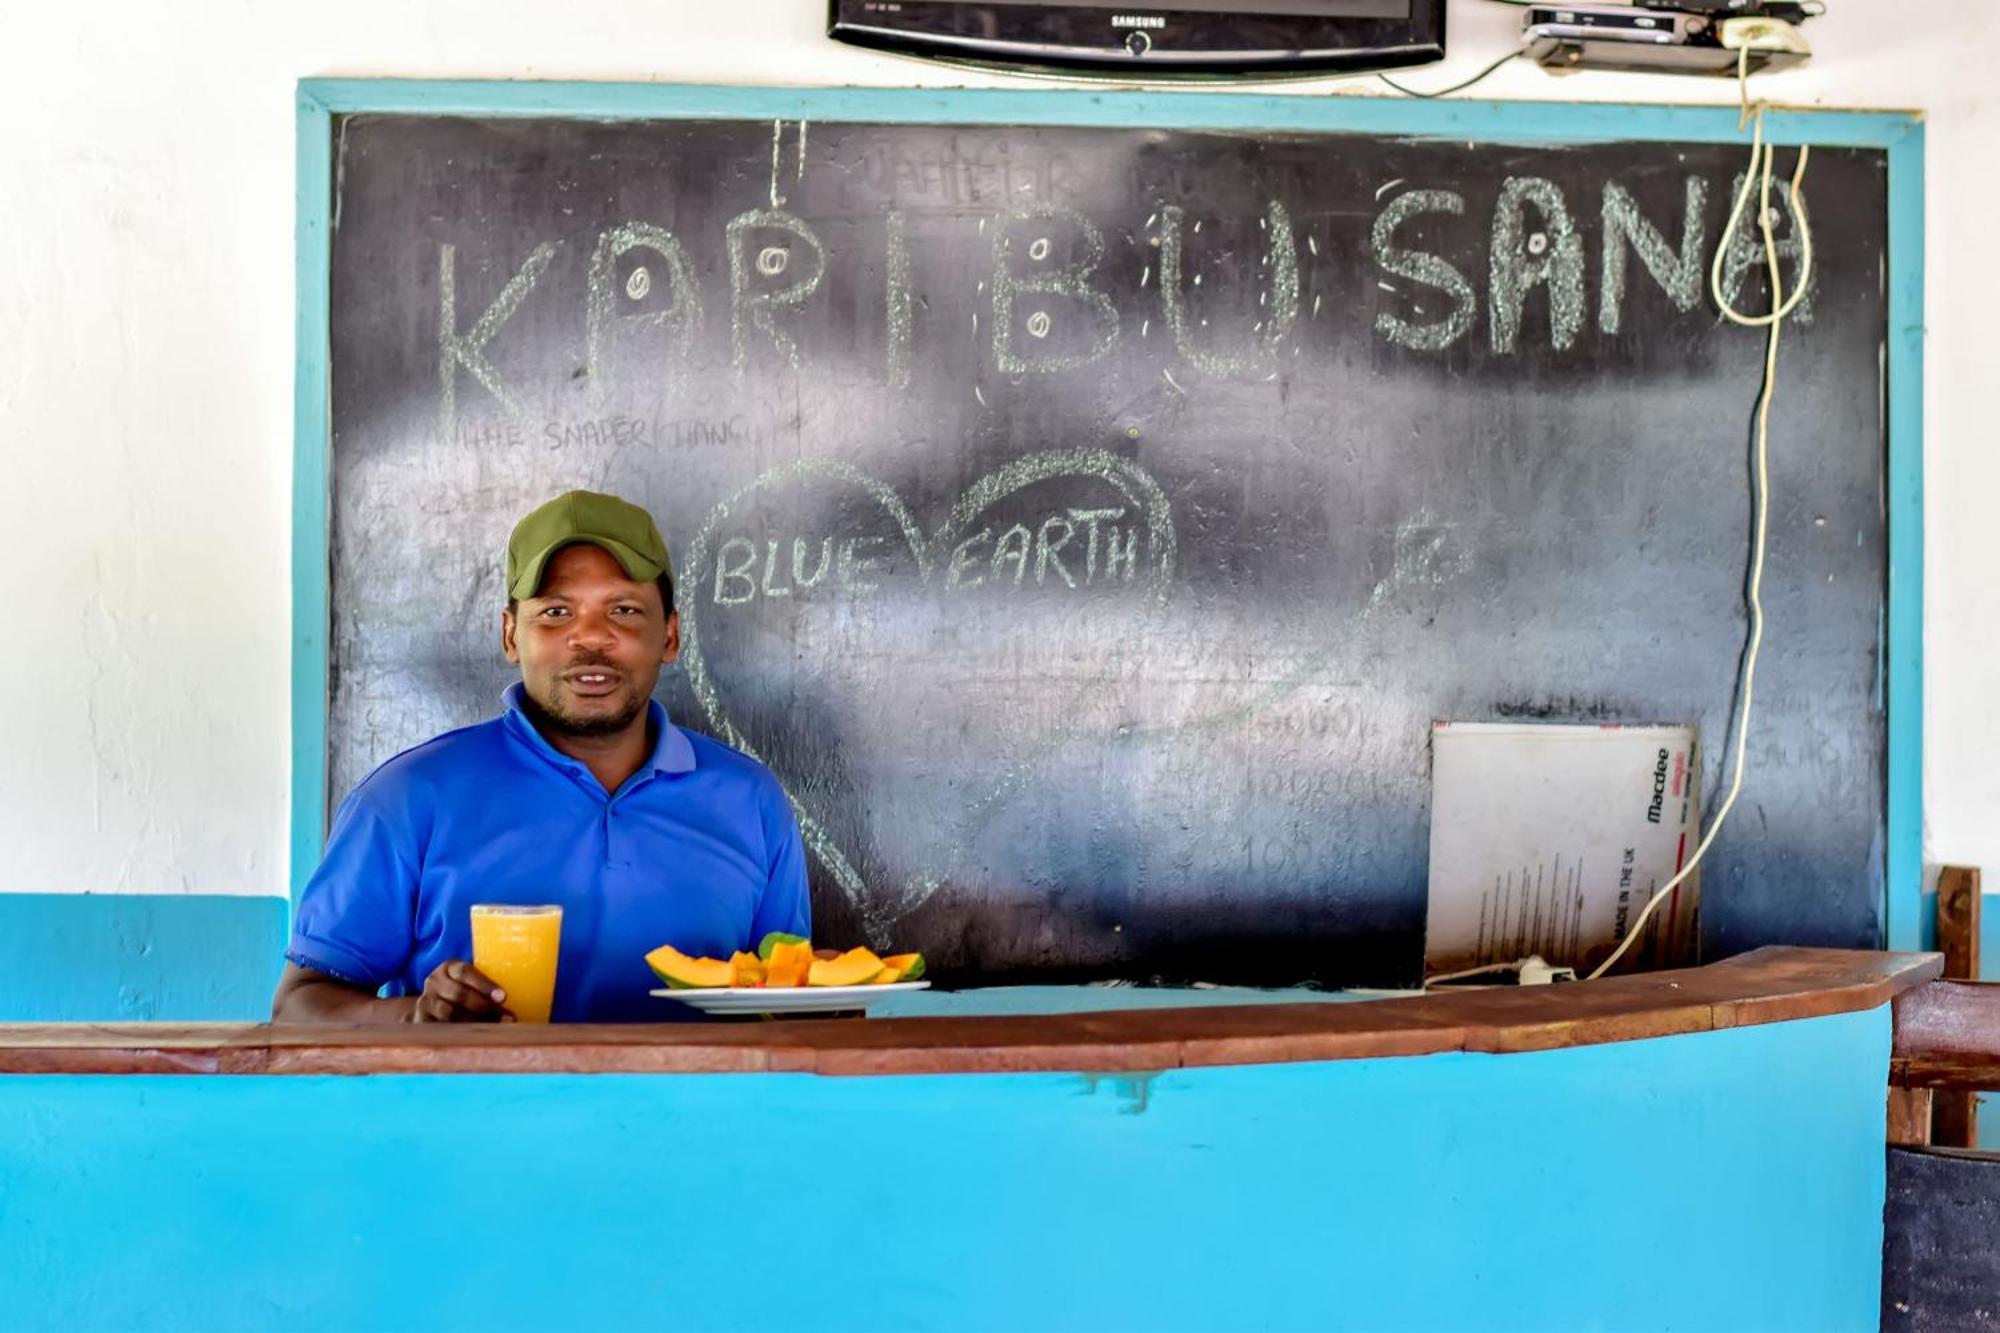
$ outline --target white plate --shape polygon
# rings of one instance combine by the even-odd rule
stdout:
[[[650,995],[675,1000],[707,1013],[802,1013],[865,1010],[876,1000],[892,994],[929,988],[929,980],[918,981],[843,986],[652,989]]]

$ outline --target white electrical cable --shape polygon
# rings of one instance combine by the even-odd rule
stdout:
[[[1758,404],[1755,447],[1756,497],[1752,566],[1748,594],[1752,629],[1742,675],[1742,702],[1734,748],[1732,780],[1724,801],[1688,862],[1650,898],[1615,951],[1584,978],[1593,981],[1610,969],[1637,939],[1655,908],[1695,870],[1725,821],[1742,788],[1748,727],[1753,703],[1755,671],[1764,629],[1761,587],[1767,547],[1768,503],[1768,417],[1776,376],[1780,333],[1784,318],[1791,313],[1805,293],[1811,277],[1812,244],[1801,188],[1810,148],[1802,145],[1790,186],[1790,203],[1800,246],[1799,285],[1788,300],[1784,295],[1781,270],[1772,226],[1771,181],[1774,150],[1763,141],[1763,104],[1755,106],[1752,158],[1711,266],[1711,293],[1723,315],[1739,325],[1768,328],[1762,387]],[[1723,293],[1722,271],[1753,182],[1761,179],[1759,222],[1771,285],[1772,310],[1766,315],[1748,316],[1736,310]],[[1748,82],[1741,61],[1738,78]]]
[[[1510,972],[1518,973],[1522,966],[1522,960],[1497,962],[1426,977],[1423,984],[1426,989],[1445,983],[1493,973]]]

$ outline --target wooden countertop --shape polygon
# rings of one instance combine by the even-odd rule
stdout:
[[[809,1072],[832,1075],[1010,1072],[1143,1072],[1185,1067],[1333,1060],[1452,1052],[1525,1052],[1689,1033],[1872,1009],[1941,973],[1941,954],[1771,947],[1698,968],[1543,987],[1509,987],[1373,1001],[1166,1009],[1039,1016],[800,1020],[724,1024],[503,1026],[192,1024],[0,1024],[0,1073],[169,1074],[577,1073]]]
[[[1895,1002],[1894,1056],[1891,1066],[1891,1082],[1905,1087],[1974,1090],[2000,1090],[2000,982],[1939,981],[1902,994]]]

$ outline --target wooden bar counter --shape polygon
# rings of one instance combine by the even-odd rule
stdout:
[[[1470,1052],[1527,1052],[1667,1036],[1873,1009],[1940,973],[1937,955],[1767,947],[1711,966],[1539,988],[1490,987],[1391,1000],[1120,1011],[1118,990],[1078,990],[1079,1004],[1103,1004],[1104,1011],[1014,1017],[854,1019],[642,1025],[474,1026],[430,1025],[351,1027],[256,1024],[0,1024],[0,1073],[159,1074],[580,1073],[687,1073],[800,1072],[834,1075],[1088,1071],[1125,1072]]]
[[[11,1327],[1081,1329],[1874,1328],[1878,1312],[1892,1001],[1938,975],[1937,955],[1771,948],[1702,968],[1585,983],[1366,1001],[1136,1009],[1119,989],[1079,990],[1075,1012],[1022,1016],[665,1024],[641,1027],[324,1028],[257,1025],[0,1025],[0,1321]]]

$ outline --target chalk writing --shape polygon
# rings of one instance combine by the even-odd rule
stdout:
[[[1373,793],[1376,779],[1366,768],[1329,761],[1310,766],[1250,768],[1245,771],[1243,795],[1262,802],[1275,802],[1306,808],[1317,808],[1364,798]],[[1212,773],[1200,772],[1197,776],[1205,788],[1212,777]]]
[[[780,321],[777,314],[801,308],[820,287],[825,273],[824,250],[818,238],[804,220],[777,210],[752,210],[735,216],[726,226],[731,294],[732,332],[732,363],[739,372],[745,369],[749,360],[748,333],[752,326],[765,335],[794,370],[802,363],[798,343]],[[791,246],[762,245],[753,264],[749,254],[756,230],[773,229],[789,234],[791,244],[803,249],[810,258],[810,270],[781,286],[756,291],[753,272],[766,278],[789,272]]]
[[[1290,704],[1266,709],[1257,714],[1252,725],[1253,734],[1267,739],[1286,738],[1328,738],[1345,739],[1354,735],[1360,723],[1360,712],[1350,700],[1333,704]]]
[[[453,445],[477,449],[516,448],[527,442],[529,435],[519,419],[510,415],[504,415],[498,418],[481,421],[469,421],[462,418],[454,422],[449,440]]]
[[[756,540],[738,536],[725,541],[716,553],[713,600],[716,605],[742,605],[763,598],[788,597],[795,591],[806,594],[828,582],[829,566],[835,571],[831,585],[852,596],[875,591],[880,586],[868,576],[883,570],[882,536],[824,537],[818,545],[816,562],[808,557],[813,545],[805,537],[794,538],[789,545],[789,581],[782,553],[788,546],[779,540],[765,541],[759,578],[759,545]]]
[[[633,330],[663,328],[668,332],[664,366],[671,374],[685,367],[702,323],[700,292],[684,247],[667,229],[643,223],[627,223],[603,232],[593,252],[587,277],[586,367],[595,401],[603,404],[613,385],[606,345],[613,329]],[[620,257],[640,247],[657,256],[665,271],[668,294],[666,308],[640,311],[619,311],[615,269]],[[626,299],[634,304],[644,301],[653,289],[649,269],[635,266],[624,288]]]
[[[905,239],[904,217],[901,212],[891,211],[886,215],[885,318],[887,329],[887,379],[891,387],[907,387],[910,381],[911,300],[908,251]]]
[[[737,491],[715,506],[692,542],[687,573],[698,582],[709,567],[717,529],[753,495],[766,487],[805,478],[826,478],[854,486],[878,503],[897,526],[922,578],[929,576],[928,550],[912,516],[892,489],[845,463],[821,460],[803,460],[772,471]],[[704,620],[699,611],[703,598],[690,598],[682,613],[682,664],[696,699],[723,741],[754,758],[761,758],[722,706],[717,685],[707,666],[703,648]],[[793,791],[786,794],[797,817],[804,843],[850,903],[879,925],[883,922],[884,895],[872,894],[827,828]],[[904,887],[892,901],[919,903],[936,889],[935,879]]]
[[[544,425],[543,440],[550,449],[602,446],[621,447],[650,442],[653,436],[653,423],[643,418],[614,415],[575,422],[550,421]]]
[[[1466,205],[1462,196],[1454,192],[1438,190],[1412,190],[1397,196],[1376,218],[1370,235],[1376,264],[1391,274],[1441,289],[1452,298],[1452,307],[1443,319],[1418,324],[1387,310],[1377,313],[1375,329],[1394,344],[1416,351],[1437,351],[1452,345],[1472,327],[1478,301],[1472,285],[1454,265],[1434,254],[1397,247],[1393,240],[1395,229],[1410,217],[1431,212],[1462,214]],[[1315,315],[1319,298],[1315,296]]]
[[[1557,350],[1570,348],[1581,324],[1584,305],[1584,250],[1560,190],[1552,182],[1540,177],[1509,177],[1504,181],[1494,213],[1489,261],[1490,342],[1496,354],[1514,351],[1525,299],[1534,286],[1547,284],[1552,341]],[[1546,230],[1543,245],[1531,251],[1525,237],[1525,211],[1531,206],[1542,216]]]
[[[1298,313],[1300,285],[1298,258],[1290,218],[1282,204],[1272,200],[1261,223],[1268,243],[1261,267],[1269,274],[1267,290],[1260,295],[1260,304],[1272,312],[1255,331],[1261,333],[1259,354],[1252,357],[1234,356],[1198,348],[1193,335],[1182,278],[1184,265],[1183,210],[1173,205],[1161,209],[1160,243],[1161,291],[1165,317],[1180,355],[1198,370],[1220,376],[1268,373],[1276,364],[1277,352]],[[1202,277],[1196,274],[1192,281],[1198,286]]]
[[[904,206],[934,201],[943,205],[1010,208],[1023,194],[1044,201],[1056,202],[1070,192],[1074,168],[1062,153],[1039,153],[1015,157],[1009,144],[1002,142],[965,153],[956,146],[912,152],[900,146],[885,145],[873,148],[859,164],[858,179],[842,177],[840,206],[851,210],[863,198],[890,196]]]
[[[456,247],[447,243],[440,248],[440,313],[439,322],[440,434],[449,439],[455,432],[457,371],[466,370],[518,420],[527,419],[526,407],[484,354],[485,348],[528,295],[555,255],[555,243],[547,242],[538,245],[469,330],[459,333],[456,306]]]
[[[1050,588],[1132,587],[1146,591],[1140,607],[1163,606],[1171,588],[1176,549],[1171,505],[1155,481],[1133,463],[1098,450],[1065,450],[1029,455],[977,480],[958,498],[945,522],[928,541],[920,535],[913,515],[891,488],[843,462],[805,459],[770,471],[713,508],[693,540],[682,577],[708,592],[684,603],[682,662],[695,697],[719,737],[755,758],[756,751],[724,707],[705,654],[710,617],[702,607],[743,607],[756,600],[873,592],[879,579],[896,572],[906,550],[919,585],[927,585],[941,561],[946,568],[944,596],[964,595],[982,586],[1024,587],[1029,579]],[[721,535],[724,525],[747,518],[755,496],[770,488],[804,482],[849,487],[872,499],[903,540],[900,548],[880,534],[778,538]],[[918,875],[913,882],[871,890],[825,825],[795,792],[788,792],[807,846],[848,900],[870,920],[886,923],[928,898],[939,882],[935,875]],[[1068,505],[1002,531],[989,552],[979,537],[995,526],[982,520],[994,506],[1025,488],[1051,482],[1110,487],[1124,504]],[[1009,764],[986,798],[967,806],[975,818],[1029,778],[1042,755]]]
[[[1099,582],[1100,551],[1105,581],[1130,583],[1138,568],[1138,529],[1118,527],[1115,521],[1126,516],[1124,507],[1094,509],[1071,509],[1045,517],[1038,525],[1016,523],[995,536],[990,525],[956,543],[949,558],[944,586],[947,591],[979,587],[990,577],[997,584],[1008,582],[1020,587],[1032,567],[1036,585],[1049,584],[1051,570],[1062,586],[1074,588]],[[1073,541],[1082,547],[1082,551],[1069,550]],[[982,564],[990,565],[990,572],[978,572]]]
[[[1128,507],[1143,514],[1149,592],[1155,601],[1164,602],[1169,592],[1176,556],[1176,539],[1170,503],[1153,478],[1135,464],[1097,449],[1044,452],[1014,461],[974,483],[954,505],[952,513],[933,539],[933,550],[955,552],[973,536],[971,525],[1002,499],[1026,487],[1057,478],[1092,478],[1118,489]],[[1093,524],[1108,519],[1102,509],[1076,511],[1058,516],[1072,527],[1067,539],[1046,518],[1037,530],[1066,543],[1076,536],[1076,524],[1084,524],[1083,560],[1087,580],[1096,574]],[[1105,577],[1122,577],[1135,557],[1137,530],[1121,537],[1122,547],[1114,557],[1106,528]],[[998,561],[999,545],[996,539],[994,560]]]
[[[539,438],[548,449],[645,446],[662,449],[677,449],[747,444],[757,437],[760,431],[740,414],[725,418],[660,419],[620,414],[611,414],[578,420],[551,420],[544,423]],[[461,422],[456,438],[460,443],[491,445],[524,443],[527,437],[515,425],[494,423],[475,429]]]
[[[1073,369],[1094,362],[1117,344],[1121,319],[1109,296],[1091,284],[1104,250],[1103,235],[1096,225],[1074,209],[1042,204],[1014,212],[1009,220],[1019,223],[1061,222],[1075,231],[1079,252],[1066,266],[1028,260],[1028,269],[1018,271],[1013,258],[1014,226],[995,228],[992,285],[993,347],[996,364],[1003,373],[1019,374]],[[1083,308],[1093,326],[1081,351],[1022,351],[1016,341],[1014,314],[1016,302],[1023,296],[1060,297]],[[1049,326],[1045,321],[1038,337],[1046,337]]]
[[[1100,223],[1068,206],[1037,202],[975,220],[979,232],[991,232],[991,273],[974,284],[991,305],[968,313],[975,334],[989,339],[994,367],[1013,376],[1078,369],[1106,358],[1121,338],[1121,313],[1103,270],[1107,243]],[[1232,250],[1221,248],[1214,275],[1196,271],[1189,242],[1205,225],[1176,204],[1161,204],[1149,217],[1145,246],[1157,250],[1158,297],[1178,362],[1210,376],[1272,378],[1306,348],[1294,340],[1306,277],[1301,256],[1324,263],[1315,236],[1300,248],[1290,210],[1271,198],[1255,220],[1263,238],[1257,263],[1256,304],[1234,336],[1202,333],[1211,321],[1194,306],[1207,276],[1233,277]],[[584,364],[593,406],[603,406],[619,385],[620,345],[651,332],[658,344],[637,343],[663,386],[674,386],[697,355],[704,314],[699,271],[684,239],[655,224],[632,220],[601,232],[586,267]],[[1585,240],[1560,189],[1546,177],[1516,176],[1502,182],[1489,220],[1485,300],[1493,352],[1516,352],[1526,305],[1545,289],[1552,348],[1567,351],[1579,337],[1586,305]],[[1433,219],[1463,217],[1468,201],[1458,192],[1434,189],[1389,190],[1369,229],[1370,254],[1388,298],[1372,316],[1376,335],[1410,351],[1438,352],[1458,344],[1476,322],[1482,301],[1463,267],[1465,246],[1441,244]],[[724,226],[730,306],[730,363],[748,371],[759,337],[793,370],[807,353],[798,316],[826,286],[830,256],[810,222],[780,208],[740,213]],[[1677,233],[1644,216],[1632,192],[1615,180],[1604,185],[1599,208],[1596,329],[1612,337],[1622,332],[1633,256],[1681,314],[1702,306],[1706,218],[1715,194],[1700,175],[1687,175]],[[439,383],[441,435],[453,435],[459,373],[470,374],[516,421],[528,422],[525,402],[488,354],[489,343],[544,280],[558,243],[542,242],[469,328],[458,322],[456,247],[440,247]],[[896,389],[912,383],[915,310],[908,216],[892,209],[881,218],[884,264],[881,291],[886,381]],[[1761,237],[1753,216],[1724,245],[1723,289],[1732,300],[1762,269]],[[1796,209],[1783,182],[1777,182],[1780,256],[1796,269],[1801,256]],[[1334,290],[1320,278],[1310,309],[1317,320]],[[1136,283],[1149,291],[1157,268],[1148,253]],[[1189,393],[1174,367],[1160,369],[1175,394]],[[1799,312],[1810,319],[1813,282]]]
[[[1721,286],[1725,298],[1732,307],[1742,309],[1739,298],[1744,281],[1752,275],[1766,276],[1767,261],[1753,193],[1752,205],[1744,209],[1736,232],[1727,238]],[[1788,181],[1773,178],[1771,190],[1778,218],[1774,223],[1774,248],[1779,258],[1788,300],[1798,284],[1798,269],[1804,255],[1799,235],[1799,213],[1792,196]],[[1789,318],[1803,325],[1812,323],[1814,298],[1819,284],[1817,268],[1808,280],[1802,297]],[[1729,198],[1734,199],[1743,186],[1743,174],[1739,172],[1731,182]]]
[[[1703,262],[1704,234],[1703,212],[1707,196],[1706,182],[1696,175],[1686,178],[1680,247],[1677,252],[1658,229],[1640,213],[1635,198],[1615,181],[1605,184],[1602,206],[1602,239],[1599,326],[1603,333],[1614,335],[1620,332],[1629,246],[1680,312],[1692,311],[1700,302],[1706,267]]]

